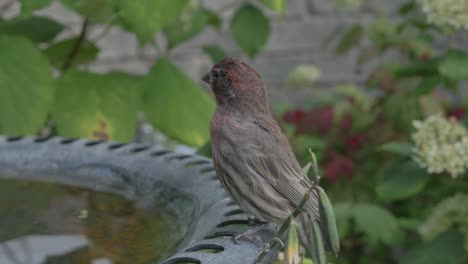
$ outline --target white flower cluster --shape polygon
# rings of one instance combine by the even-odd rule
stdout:
[[[468,0],[418,0],[419,3],[424,13],[427,15],[429,22],[438,25],[448,25],[452,26],[457,29],[463,28],[468,30]]]
[[[459,193],[442,201],[433,209],[432,213],[424,224],[420,227],[419,231],[423,238],[427,240],[432,240],[441,233],[455,227],[465,236],[465,251],[468,251],[468,205],[468,195]]]
[[[421,167],[426,168],[429,173],[437,173],[448,172],[453,178],[465,173],[468,169],[468,133],[465,127],[464,127],[454,119],[447,119],[439,115],[433,115],[422,121],[414,121],[413,124],[417,131],[412,136],[415,146],[414,150],[415,154],[414,159]]]

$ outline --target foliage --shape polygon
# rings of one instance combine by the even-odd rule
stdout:
[[[334,35],[327,44],[339,55],[357,50],[358,70],[370,68],[367,64],[375,65],[361,86],[341,85],[325,96],[311,98],[306,107],[292,109],[282,114],[280,119],[301,162],[307,161],[307,154],[304,150],[310,147],[317,152],[325,180],[324,187],[335,202],[335,209],[342,249],[335,263],[467,263],[468,251],[463,252],[463,240],[468,241],[465,207],[468,187],[466,170],[468,153],[466,127],[468,123],[467,109],[468,101],[462,95],[463,83],[467,81],[468,52],[450,45],[457,29],[446,27],[453,22],[445,21],[443,26],[432,17],[426,18],[427,4],[440,5],[440,11],[456,12],[464,0],[448,6],[449,1],[421,1],[423,13],[419,12],[417,3],[409,1],[400,6],[398,17],[391,17],[380,10],[370,24],[354,24],[343,30],[338,40]],[[463,15],[450,17],[443,15],[444,19],[461,21]],[[443,40],[446,45],[441,47],[436,40]],[[315,88],[316,84],[308,83],[308,87]]]
[[[116,0],[58,0],[64,7],[82,16],[83,20],[80,32],[65,39],[57,37],[65,30],[65,26],[52,19],[34,15],[36,11],[46,8],[52,4],[53,0],[21,0],[21,10],[19,15],[9,20],[0,20],[0,122],[0,133],[13,135],[54,134],[71,137],[83,137],[95,139],[129,141],[133,138],[141,114],[154,126],[171,138],[185,144],[197,147],[204,145],[209,139],[208,127],[214,108],[214,100],[194,81],[172,63],[170,53],[174,49],[195,37],[209,27],[221,32],[224,22],[217,13],[194,0],[167,1],[163,0],[140,0],[136,1]],[[93,73],[87,66],[97,60],[101,48],[95,43],[103,36],[91,39],[88,31],[97,24],[106,28],[118,27],[136,36],[141,45],[155,46],[158,50],[154,66],[146,75],[131,75],[123,72]],[[269,8],[283,15],[287,4],[287,0],[259,0],[251,3],[238,3],[232,7],[236,10],[227,23],[235,43],[251,58],[257,55],[267,43],[270,32],[270,22],[263,11]],[[199,47],[215,62],[229,56],[223,48],[215,45]]]
[[[47,113],[51,106],[54,88],[54,83],[51,70],[46,57],[40,51],[35,48],[33,44],[24,37],[10,36],[0,36],[0,55],[2,59],[0,65],[0,132],[11,134],[35,134],[44,123]]]

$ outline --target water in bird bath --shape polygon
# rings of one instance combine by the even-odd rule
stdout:
[[[136,202],[123,198],[119,195],[48,183],[6,179],[0,178],[0,263],[5,264],[29,263],[33,264],[71,263],[76,264],[145,263],[154,262],[173,253],[177,245],[188,231],[187,220],[181,221],[181,212],[173,209],[175,205],[184,210],[183,216],[192,215],[196,212],[191,199],[172,191],[167,195],[162,196],[149,206],[142,207]]]

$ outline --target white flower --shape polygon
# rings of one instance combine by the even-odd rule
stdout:
[[[454,119],[447,119],[439,115],[433,115],[422,121],[414,121],[413,124],[417,131],[412,136],[415,146],[414,150],[415,154],[414,159],[421,167],[426,168],[429,173],[437,173],[448,172],[453,178],[465,173],[468,169],[468,133],[465,127],[464,127]]]
[[[427,15],[429,22],[438,25],[448,25],[452,26],[457,29],[463,28],[468,30],[468,0],[418,0],[418,4],[419,3],[423,12]]]

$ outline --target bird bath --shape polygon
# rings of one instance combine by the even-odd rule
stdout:
[[[88,263],[98,264],[117,263],[162,263],[166,264],[189,263],[201,264],[252,263],[261,245],[245,241],[238,245],[233,243],[232,236],[248,228],[247,217],[226,195],[217,179],[210,160],[202,157],[181,154],[162,149],[142,145],[58,138],[0,137],[0,264],[29,263],[34,264],[71,263],[75,264]]]

